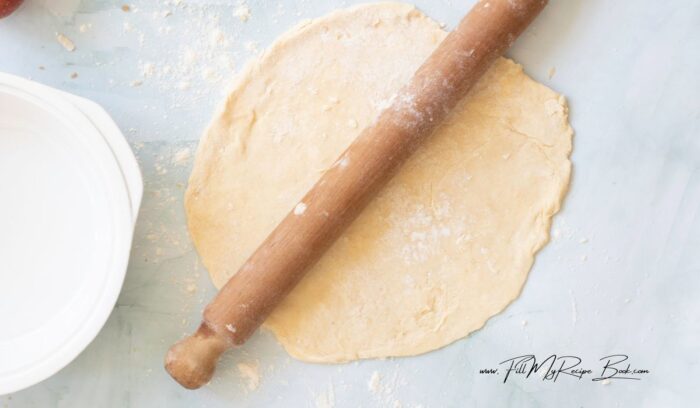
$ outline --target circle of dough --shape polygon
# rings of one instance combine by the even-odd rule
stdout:
[[[519,64],[500,58],[444,123],[407,163],[265,322],[292,357],[308,361],[332,362],[423,353],[446,345],[478,329],[519,295],[537,251],[546,243],[552,216],[558,211],[570,177],[571,130],[564,98],[526,76]],[[278,39],[263,55],[245,67],[200,144],[186,195],[186,208],[192,239],[216,286],[220,288],[362,130],[367,126],[446,35],[438,24],[407,4],[379,3],[345,9],[302,24]]]

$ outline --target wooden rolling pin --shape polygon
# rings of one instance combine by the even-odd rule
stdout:
[[[165,365],[171,376],[186,388],[197,388],[210,381],[220,356],[227,349],[245,342],[354,219],[401,165],[436,128],[490,66],[513,42],[546,5],[547,0],[482,0],[476,4],[453,32],[449,34],[415,74],[410,83],[399,92],[391,104],[370,127],[366,128],[305,196],[290,212],[204,310],[202,322],[195,334],[175,344],[167,353]]]

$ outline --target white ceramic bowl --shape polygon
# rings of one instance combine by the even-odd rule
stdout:
[[[16,391],[34,384],[52,375],[73,360],[95,337],[106,321],[115,304],[125,276],[134,226],[142,194],[142,179],[134,156],[119,130],[107,114],[93,102],[23,79],[0,73],[0,395]]]

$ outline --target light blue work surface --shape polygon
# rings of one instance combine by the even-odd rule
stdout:
[[[47,381],[0,399],[1,407],[124,407],[337,406],[458,407],[467,406],[668,407],[693,406],[700,397],[697,374],[700,339],[700,93],[700,1],[653,1],[554,0],[510,53],[531,76],[568,96],[575,133],[573,181],[564,206],[554,222],[555,239],[539,254],[521,297],[480,331],[441,350],[415,357],[337,365],[306,364],[290,359],[269,333],[259,333],[239,351],[229,353],[212,383],[199,391],[187,391],[175,384],[161,368],[166,347],[197,326],[200,310],[214,292],[187,235],[181,195],[192,163],[188,155],[224,93],[226,81],[256,50],[262,48],[300,19],[315,17],[353,2],[313,0],[283,1],[249,1],[251,16],[247,23],[234,16],[236,1],[133,1],[129,12],[122,11],[120,0],[28,0],[16,14],[0,22],[0,69],[97,101],[112,115],[137,153],[145,179],[145,192],[128,273],[119,302],[99,337],[75,361]],[[578,355],[597,376],[602,365],[597,359],[613,353],[628,353],[633,367],[651,370],[641,381],[615,380],[607,384],[564,376],[556,381],[504,377],[478,374],[480,368],[494,367],[507,358],[533,353],[542,359],[553,353]],[[418,8],[452,27],[473,2],[418,0]],[[259,364],[260,387],[250,391],[236,369],[238,362]],[[55,40],[58,32],[73,40],[76,50],[69,53]],[[380,378],[378,391],[367,386],[375,370]]]

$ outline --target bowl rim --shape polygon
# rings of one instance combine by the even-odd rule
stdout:
[[[126,275],[136,215],[140,203],[142,188],[140,172],[134,177],[133,166],[138,167],[132,154],[128,157],[122,153],[118,156],[113,145],[109,144],[109,139],[123,138],[123,134],[115,135],[113,131],[118,129],[112,120],[106,114],[92,122],[90,114],[66,97],[65,93],[35,82],[0,72],[0,92],[28,101],[50,114],[58,115],[73,127],[85,135],[84,140],[91,150],[97,152],[104,167],[102,176],[106,176],[105,188],[110,196],[111,207],[109,211],[114,235],[109,244],[112,248],[108,248],[110,260],[98,287],[92,288],[100,292],[89,309],[75,311],[71,309],[71,314],[82,313],[80,323],[68,328],[63,337],[55,336],[62,341],[55,341],[48,346],[53,348],[47,358],[13,368],[4,373],[0,373],[0,395],[12,393],[36,384],[50,377],[73,361],[95,338],[108,319],[116,303]],[[95,123],[105,124],[106,119],[112,127],[110,136],[105,135]],[[21,340],[8,340],[14,344],[40,332],[35,330],[15,338]],[[125,175],[127,165],[131,180],[131,190]]]

